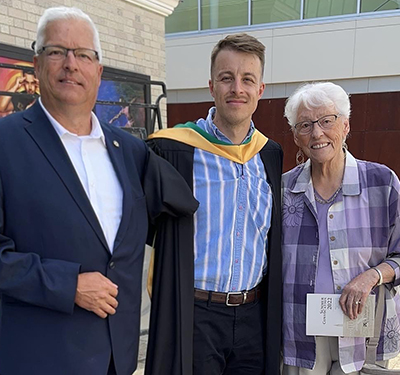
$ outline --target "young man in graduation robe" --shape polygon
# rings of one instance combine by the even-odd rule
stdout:
[[[282,151],[280,146],[260,133],[255,127],[251,119],[264,90],[263,76],[265,48],[257,39],[246,34],[229,35],[215,46],[211,58],[211,78],[208,84],[216,105],[209,110],[207,118],[162,130],[149,137],[148,144],[154,151],[172,164],[186,180],[200,204],[197,212],[190,217],[164,219],[157,227],[149,340],[145,375],[258,375],[279,375],[281,332],[281,192]]]

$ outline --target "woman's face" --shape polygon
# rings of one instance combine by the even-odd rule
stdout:
[[[295,144],[302,149],[305,155],[311,159],[311,162],[320,164],[331,163],[341,163],[343,160],[343,153],[342,151],[343,143],[350,129],[348,119],[339,115],[336,119],[332,117],[334,124],[328,129],[323,129],[315,122],[311,127],[311,132],[308,134],[301,134],[295,129],[293,129],[294,139]],[[338,115],[338,112],[333,105],[321,107],[309,110],[302,105],[299,106],[296,124],[305,121],[315,121],[320,119],[328,115]]]

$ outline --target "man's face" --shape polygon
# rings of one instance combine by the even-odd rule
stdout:
[[[29,94],[34,94],[36,93],[37,85],[37,80],[33,74],[29,73],[25,73],[24,76],[23,80],[24,88],[25,92]]]
[[[94,62],[83,62],[76,59],[70,50],[66,57],[57,61],[52,60],[44,53],[34,57],[34,64],[37,76],[39,80],[41,96],[43,103],[50,113],[73,109],[78,110],[82,113],[90,113],[95,103],[99,86],[101,81],[102,67],[96,59]],[[75,48],[85,48],[94,49],[93,40],[93,33],[90,27],[84,20],[58,20],[49,23],[45,31],[45,41],[44,46],[49,45],[59,46],[72,49]]]
[[[209,84],[210,92],[214,99],[216,108],[216,113],[214,119],[216,125],[220,124],[226,127],[250,126],[251,117],[257,107],[258,101],[262,96],[265,86],[262,80],[262,71],[261,62],[257,55],[229,50],[221,50],[216,57]]]

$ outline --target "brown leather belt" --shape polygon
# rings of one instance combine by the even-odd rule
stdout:
[[[204,290],[199,289],[195,289],[194,294],[195,300],[200,301],[208,301],[210,298],[211,302],[224,304],[227,306],[237,306],[253,302],[254,301],[260,299],[261,295],[261,288],[258,286],[249,291],[235,292],[224,293],[220,292],[211,292]]]

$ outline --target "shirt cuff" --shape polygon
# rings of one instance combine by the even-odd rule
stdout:
[[[395,272],[395,276],[393,285],[396,286],[400,285],[400,268],[398,263],[389,259],[387,259],[383,262],[391,266],[394,270]]]

